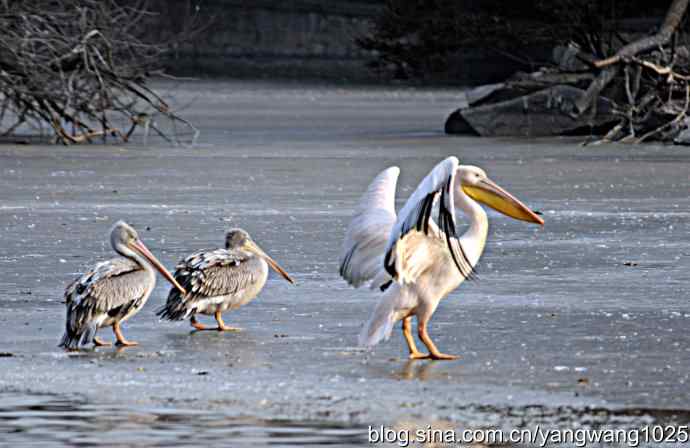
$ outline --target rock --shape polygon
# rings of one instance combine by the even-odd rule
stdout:
[[[594,129],[613,123],[617,120],[612,114],[612,102],[600,96],[597,105],[597,114],[591,123],[588,113],[576,118],[568,112],[572,111],[573,101],[585,91],[568,85],[558,85],[548,88],[507,100],[463,108],[453,112],[446,122],[446,132],[458,129],[464,131],[469,127],[479,136],[514,136],[529,137],[588,134]],[[495,90],[491,93],[496,96],[498,92]]]
[[[464,118],[461,112],[461,108],[451,113],[451,114],[447,119],[444,126],[444,132],[447,134],[467,135],[471,135],[478,136],[479,135],[472,127]]]
[[[497,91],[506,88],[502,82],[498,84],[490,84],[481,86],[462,92],[459,99],[460,103],[460,108],[451,114],[446,121],[444,128],[445,133],[450,134],[456,134],[479,135],[466,120],[462,117],[461,110],[476,105]]]
[[[505,88],[505,83],[498,83],[496,84],[489,84],[480,86],[463,92],[464,97],[467,105],[466,107],[477,105],[480,101],[488,97],[497,91]]]

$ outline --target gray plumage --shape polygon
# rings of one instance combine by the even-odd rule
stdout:
[[[76,279],[66,288],[65,297],[67,311],[65,332],[59,345],[68,349],[76,349],[92,341],[98,328],[110,325],[116,321],[123,321],[135,314],[146,302],[155,285],[155,278],[138,263],[127,258],[117,258],[99,263],[91,270]]]
[[[254,253],[240,249],[218,249],[194,253],[181,261],[176,267],[174,278],[188,291],[185,297],[177,289],[171,289],[165,306],[158,311],[157,315],[166,320],[183,320],[195,314],[212,314],[218,311],[224,311],[242,306],[255,298],[266,282],[268,271],[268,264]]]
[[[141,241],[135,229],[123,221],[118,221],[110,231],[110,242],[114,251],[125,258],[118,258],[99,263],[95,267],[72,282],[65,290],[66,316],[65,332],[58,346],[72,350],[77,349],[82,345],[92,342],[96,345],[107,345],[108,343],[98,340],[95,335],[99,328],[111,325],[119,345],[130,346],[138,343],[125,340],[119,325],[141,309],[154,289],[157,270],[170,282],[181,289],[172,276]]]

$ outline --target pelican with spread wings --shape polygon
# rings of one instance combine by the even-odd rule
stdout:
[[[440,301],[467,279],[471,279],[476,275],[474,269],[484,249],[488,232],[488,217],[479,202],[518,220],[544,225],[543,220],[525,205],[487,177],[486,173],[476,166],[460,165],[457,158],[451,156],[439,163],[422,181],[397,215],[395,209],[395,191],[400,169],[396,166],[388,168],[375,177],[360,201],[347,230],[341,257],[340,275],[355,288],[367,284],[372,289],[381,290],[381,295],[374,311],[359,337],[360,345],[371,347],[390,336],[395,323],[402,319],[402,331],[412,359],[456,359],[457,356],[445,354],[438,350],[428,333],[428,324]],[[468,228],[461,236],[456,233],[456,209],[462,210],[469,220]],[[417,316],[418,336],[428,350],[428,354],[418,351],[411,329],[413,316]],[[436,203],[438,212],[436,221],[433,217]]]

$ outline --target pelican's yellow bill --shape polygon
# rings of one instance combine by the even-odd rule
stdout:
[[[489,179],[481,181],[477,186],[462,186],[464,192],[473,199],[478,201],[494,209],[499,212],[518,220],[544,225],[543,219],[512,195]]]

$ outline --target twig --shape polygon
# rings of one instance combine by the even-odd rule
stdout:
[[[575,101],[575,108],[580,115],[590,107],[603,89],[613,80],[618,72],[619,67],[617,64],[627,57],[631,57],[667,43],[680,24],[684,16],[688,6],[688,0],[674,0],[668,10],[665,18],[658,33],[632,42],[624,46],[613,56],[596,62],[595,66],[603,69],[599,75],[589,86],[583,95]]]
[[[640,143],[644,141],[654,135],[673,125],[678,123],[686,117],[688,109],[690,105],[690,84],[686,83],[685,88],[686,93],[684,107],[674,119],[655,129],[643,135],[634,142],[636,143]]]
[[[670,67],[666,67],[635,57],[633,57],[629,60],[642,66],[650,69],[654,71],[660,75],[668,75],[667,82],[673,82],[674,79],[679,79],[685,81],[690,81],[690,76],[681,74],[676,72]]]
[[[145,84],[146,79],[157,70],[157,66],[167,47],[160,43],[148,42],[135,35],[153,15],[145,9],[146,1],[132,2],[129,7],[120,5],[118,0],[35,0],[31,2],[0,2],[0,26],[3,30],[3,37],[0,42],[0,133],[7,135],[14,133],[23,123],[36,123],[40,129],[45,123],[52,131],[56,141],[65,144],[88,142],[97,137],[113,136],[126,142],[141,123],[132,124],[128,118],[151,114],[151,110],[158,111],[173,124],[179,121],[194,130],[193,143],[199,131],[187,121],[179,117],[159,94]],[[194,19],[186,24],[182,36],[196,32]],[[120,132],[120,123],[112,121],[121,116],[126,117],[127,133]],[[154,130],[169,141],[179,140],[176,135],[168,136],[155,125]],[[144,126],[147,138],[149,125]]]

